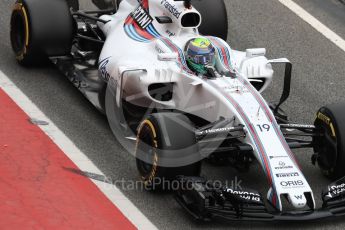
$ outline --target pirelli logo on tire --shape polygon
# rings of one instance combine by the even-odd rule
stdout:
[[[324,122],[328,125],[331,123],[331,119],[327,116],[320,112],[317,113],[317,118]]]
[[[324,114],[320,112],[318,112],[317,115],[317,119],[321,120],[322,121],[328,125],[330,127],[331,131],[333,137],[336,137],[336,135],[333,123],[331,122],[331,118],[330,118]]]
[[[150,132],[152,132],[153,140],[152,139],[153,142],[151,143],[153,148],[153,153],[154,155],[152,161],[152,165],[151,170],[149,174],[144,176],[141,176],[141,178],[144,182],[145,185],[148,186],[153,182],[156,176],[157,172],[159,158],[157,152],[158,146],[157,137],[157,133],[155,128],[151,121],[146,119],[146,120],[143,121],[139,127],[137,137],[135,149],[136,152],[139,151],[140,134],[141,134],[143,128],[146,126],[150,129]]]
[[[16,3],[15,3],[13,7],[13,11],[20,11],[21,10],[23,5],[21,5],[23,4],[18,2]]]

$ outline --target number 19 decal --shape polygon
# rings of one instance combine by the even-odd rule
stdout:
[[[268,124],[261,124],[263,125],[258,124],[257,127],[259,128],[260,132],[268,132],[270,130],[271,126]]]

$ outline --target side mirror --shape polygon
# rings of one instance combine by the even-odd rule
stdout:
[[[247,49],[246,52],[246,57],[249,58],[263,56],[267,55],[266,54],[266,49],[264,48],[255,48],[251,49]]]
[[[155,48],[157,51],[158,52],[157,57],[159,61],[177,61],[179,56],[178,55],[176,52],[172,52],[161,40],[157,39],[156,41]]]
[[[177,61],[178,59],[178,54],[174,52],[169,52],[171,53],[160,53],[156,56],[158,56],[158,60],[161,61]]]

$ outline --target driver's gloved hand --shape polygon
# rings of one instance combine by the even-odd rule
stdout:
[[[215,71],[216,71],[214,67],[210,66],[206,66],[205,68],[207,72],[206,74],[207,78],[215,78],[217,77]]]

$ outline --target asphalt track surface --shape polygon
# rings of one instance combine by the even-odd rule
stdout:
[[[344,100],[345,82],[345,53],[313,28],[276,0],[225,0],[229,17],[229,34],[228,41],[233,48],[242,50],[247,48],[260,47],[266,47],[270,58],[286,57],[294,64],[292,89],[291,96],[283,108],[289,115],[291,120],[300,123],[312,123],[318,108],[326,104]],[[113,180],[137,181],[139,176],[136,171],[135,160],[119,144],[113,136],[105,118],[72,86],[66,78],[53,68],[42,68],[26,69],[18,66],[13,56],[9,42],[9,18],[13,0],[1,0],[0,5],[0,68],[103,172],[107,176]],[[125,186],[122,191],[158,228],[163,229],[213,229],[234,228],[238,229],[259,228],[265,229],[274,228],[300,228],[343,229],[345,225],[344,220],[303,223],[266,224],[260,223],[214,223],[199,224],[194,222],[179,206],[170,194],[155,194],[139,190],[132,190]],[[303,8],[343,38],[345,38],[345,7],[336,0],[295,0]],[[225,167],[218,168],[204,163],[202,173],[209,179],[218,179],[231,182],[237,176],[242,181],[241,185],[265,192],[266,179],[256,163],[249,173],[237,173],[234,169]],[[302,169],[314,192],[316,201],[320,200],[321,189],[330,182],[321,175],[319,170],[310,164],[311,150],[295,151],[298,159],[301,163]],[[264,95],[269,100],[276,100],[280,94],[282,79],[282,74],[279,68],[276,77],[272,85]]]

